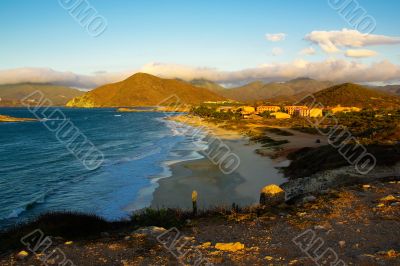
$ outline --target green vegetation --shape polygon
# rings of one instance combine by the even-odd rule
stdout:
[[[194,115],[204,118],[209,118],[221,121],[232,120],[241,120],[242,118],[241,114],[229,111],[227,112],[218,112],[216,111],[216,107],[211,107],[204,105],[200,105],[202,106],[192,108],[191,113]]]
[[[21,247],[20,239],[26,235],[37,229],[42,230],[47,235],[64,237],[70,239],[79,239],[86,238],[90,236],[95,236],[100,233],[112,229],[114,225],[95,215],[66,212],[64,213],[51,213],[45,214],[33,221],[17,225],[11,229],[0,233],[0,252],[6,251],[9,249],[13,249]]]
[[[338,114],[334,117],[326,119],[321,125],[327,131],[337,124],[345,128],[360,142],[364,144],[379,144],[377,143],[386,144],[396,144],[400,139],[400,110],[394,111],[368,111],[366,110],[361,112],[343,113]]]
[[[313,94],[314,97],[317,103],[321,103],[323,106],[330,107],[334,107],[338,105],[351,107],[352,106],[361,108],[372,109],[380,108],[389,109],[400,108],[400,97],[387,93],[377,90],[367,88],[360,85],[349,83],[339,85],[335,86],[320,91]],[[312,100],[310,97],[301,102],[301,104],[312,104],[313,98]]]
[[[263,128],[263,130],[260,129],[262,128],[259,128],[255,130],[257,131],[251,131],[247,132],[247,134],[250,138],[250,140],[254,142],[261,143],[263,148],[272,148],[289,143],[289,141],[287,140],[276,140],[264,134],[266,133],[262,131],[266,128]]]
[[[124,232],[127,234],[142,227],[155,226],[163,227],[167,229],[175,227],[180,229],[187,224],[188,219],[211,217],[216,218],[225,216],[242,210],[237,207],[233,210],[226,208],[217,208],[206,210],[199,210],[197,216],[193,217],[192,212],[178,209],[146,209],[132,215],[130,220],[125,221],[109,222],[100,217],[93,214],[85,214],[73,212],[59,212],[49,213],[42,215],[36,219],[25,223],[16,225],[15,227],[4,231],[0,231],[0,255],[10,251],[25,248],[19,240],[35,230],[40,229],[46,236],[61,237],[67,240],[84,240],[97,239],[103,237],[103,233]],[[242,211],[249,211],[245,209]]]
[[[285,175],[293,179],[298,178],[308,177],[320,171],[331,170],[350,165],[348,161],[333,147],[329,145],[325,145],[317,148],[304,148],[288,155],[288,159],[293,161],[289,166],[282,169]],[[386,145],[372,144],[370,145],[366,145],[365,147],[369,153],[373,154],[377,161],[377,166],[391,166],[400,161],[400,145]],[[353,149],[355,145],[349,144],[344,146],[343,151]]]
[[[141,212],[133,215],[130,222],[132,224],[136,227],[156,226],[167,228],[175,227],[180,228],[184,226],[189,214],[181,211],[169,209],[161,209],[157,210],[151,209],[146,209]]]

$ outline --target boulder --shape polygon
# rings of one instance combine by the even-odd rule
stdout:
[[[381,202],[396,202],[397,200],[397,198],[392,195],[389,195],[385,197],[380,199]]]
[[[245,248],[244,244],[239,243],[241,242],[237,242],[235,243],[217,243],[215,246],[216,249],[223,251],[235,252],[241,250]]]
[[[309,203],[314,202],[318,199],[314,196],[310,195],[311,196],[307,196],[302,199],[303,204],[304,203]]]
[[[16,255],[16,259],[19,260],[23,260],[28,257],[29,253],[27,251],[23,250],[21,251]]]
[[[167,231],[165,228],[153,226],[149,226],[151,227],[147,227],[141,228],[133,232],[133,234],[137,235],[141,235],[150,236],[156,237]]]
[[[261,192],[260,199],[260,204],[264,206],[275,206],[281,204],[285,202],[285,191],[278,186],[276,185],[271,185],[264,187]]]

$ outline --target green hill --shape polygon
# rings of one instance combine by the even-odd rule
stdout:
[[[54,106],[63,106],[70,100],[75,97],[81,96],[84,92],[71,88],[62,86],[58,86],[49,84],[44,84],[25,83],[21,84],[5,85],[0,85],[0,106],[5,107],[11,107],[22,106],[21,99],[22,99],[36,91],[42,92],[47,99],[51,100]]]
[[[331,107],[339,105],[344,106],[352,106],[362,108],[396,108],[400,107],[400,97],[384,92],[373,89],[367,88],[360,85],[350,83],[347,83],[335,86],[334,86],[315,93],[313,94],[317,102],[321,102],[324,106]],[[301,102],[304,104],[310,103],[307,99],[306,101]]]
[[[75,98],[66,104],[70,107],[84,107],[88,108],[97,107],[122,107],[145,106],[153,106],[158,105],[163,102],[168,98],[175,95],[181,103],[188,104],[199,104],[208,101],[214,101],[225,100],[225,98],[203,88],[199,88],[180,80],[172,79],[164,79],[144,73],[138,73],[122,81],[102,86],[91,91],[80,97]]]

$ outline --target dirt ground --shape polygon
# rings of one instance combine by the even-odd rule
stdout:
[[[270,265],[400,265],[400,182],[393,181],[385,183],[373,183],[369,185],[357,185],[330,191],[306,203],[293,206],[284,206],[259,213],[240,213],[231,215],[197,219],[188,222],[188,226],[181,230],[178,238],[175,232],[145,233],[122,232],[106,233],[101,239],[68,243],[68,239],[53,238],[53,249],[59,248],[72,263],[67,265]],[[19,250],[0,259],[0,265],[42,265],[45,256],[41,254],[30,254],[24,259],[17,259]],[[217,243],[238,243],[234,246],[239,250],[223,250]],[[44,262],[48,265],[58,265],[59,260],[53,257]],[[173,255],[181,255],[181,262]],[[324,261],[330,253],[330,261]],[[337,264],[330,264],[333,260]]]

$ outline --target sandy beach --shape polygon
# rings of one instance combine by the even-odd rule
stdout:
[[[159,187],[154,191],[151,207],[158,208],[191,208],[191,194],[194,189],[199,193],[198,202],[200,208],[204,208],[224,206],[230,206],[234,203],[244,206],[255,204],[259,202],[259,193],[263,187],[272,184],[280,185],[288,180],[279,172],[279,167],[286,166],[290,163],[285,156],[293,151],[305,147],[315,147],[319,145],[326,145],[327,140],[323,137],[300,132],[285,128],[285,130],[293,134],[292,136],[282,136],[272,133],[267,135],[277,140],[287,139],[289,143],[280,146],[279,151],[263,148],[261,144],[252,142],[241,131],[225,129],[220,125],[208,122],[201,118],[194,116],[176,116],[169,119],[182,123],[202,128],[210,135],[220,138],[231,150],[235,154],[240,158],[240,165],[233,173],[226,175],[208,157],[198,160],[178,163],[171,166],[172,176],[158,181]],[[316,139],[320,139],[320,143],[316,143]]]
[[[249,142],[249,138],[236,131],[223,129],[212,123],[208,123],[197,117],[191,117],[189,121],[186,116],[180,116],[172,118],[176,121],[185,123],[195,127],[202,126],[211,134],[221,139],[231,150],[235,154],[240,158],[240,165],[232,174],[224,174],[212,161],[207,158],[193,161],[182,162],[171,166],[172,176],[158,181],[159,186],[155,191],[153,195],[152,207],[157,208],[168,207],[191,208],[191,194],[194,189],[199,193],[198,203],[200,208],[204,208],[224,206],[231,206],[233,202],[242,206],[258,203],[260,190],[265,186],[271,184],[283,184],[286,180],[276,167],[281,166],[280,162],[258,155],[255,151],[261,148],[260,144]]]

